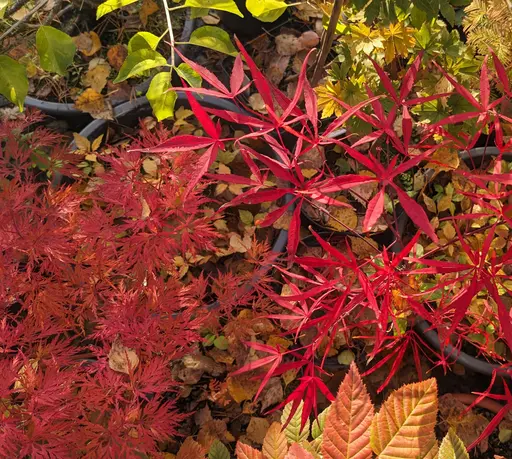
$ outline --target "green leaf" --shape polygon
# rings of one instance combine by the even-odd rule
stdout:
[[[71,37],[65,33],[50,26],[40,26],[36,34],[36,44],[41,66],[45,71],[57,73],[61,75],[66,75],[67,69],[72,63],[76,51],[76,47]]]
[[[130,54],[129,53],[120,70],[118,75],[114,81],[115,84],[119,83],[131,77],[140,75],[147,70],[161,66],[166,65],[167,63],[164,57],[159,53],[151,49],[140,49]]]
[[[455,11],[453,7],[449,2],[449,0],[440,0],[440,9],[441,13],[446,20],[447,20],[452,27],[454,26],[456,20],[456,16]]]
[[[230,455],[229,451],[225,445],[217,439],[212,443],[212,444],[208,453],[208,459],[230,459],[231,455]]]
[[[249,226],[253,225],[254,219],[253,215],[250,211],[246,210],[239,210],[239,214],[240,218],[241,221],[244,225]]]
[[[209,9],[207,8],[199,8],[193,7],[191,8],[190,9],[191,19],[195,19],[200,18],[209,14]]]
[[[25,67],[10,57],[5,55],[0,55],[0,68],[2,69],[0,72],[0,93],[13,103],[17,105],[22,112],[24,100],[28,92],[28,88],[29,84]]]
[[[181,63],[175,70],[179,76],[185,80],[191,87],[197,87],[195,88],[201,87],[202,83],[202,77],[186,63]]]
[[[467,452],[464,444],[462,441],[455,433],[451,428],[447,435],[443,439],[439,449],[438,459],[469,459],[469,456]]]
[[[427,17],[431,19],[437,16],[439,11],[439,6],[440,0],[413,0],[412,3],[419,9],[427,13]]]
[[[314,420],[311,428],[311,432],[313,439],[316,439],[322,435],[327,417],[330,407],[328,407],[318,415],[318,418]]]
[[[128,47],[128,52],[131,53],[137,51],[141,49],[147,49],[156,50],[161,38],[149,32],[138,32],[129,40]]]
[[[286,427],[284,431],[285,434],[289,443],[299,443],[308,439],[309,435],[310,425],[310,421],[308,420],[301,431],[301,419],[303,408],[303,401],[301,401],[297,410]],[[292,405],[292,401],[284,407],[283,412],[281,418],[281,422],[284,426],[290,416]]]
[[[129,5],[136,2],[138,0],[108,0],[98,6],[96,15],[96,19],[100,19],[103,16],[122,7]]]
[[[235,57],[238,54],[230,39],[229,34],[221,28],[213,26],[204,26],[195,30],[191,35],[189,42],[195,45],[204,47],[218,51]]]
[[[238,8],[234,0],[186,0],[184,5],[187,7],[192,7],[219,10],[229,12],[239,16],[243,18],[243,15]]]
[[[259,20],[263,22],[273,22],[279,18],[285,11],[288,6],[284,1],[278,0],[246,0],[246,6],[249,12],[255,17]]]
[[[425,22],[424,22],[421,27],[414,35],[415,38],[418,44],[419,45],[420,45],[422,49],[426,50],[430,42],[431,38],[431,34],[430,29],[427,23]]]
[[[214,345],[217,349],[221,350],[225,350],[227,349],[229,344],[227,338],[224,336],[219,336],[215,339],[214,344]]]
[[[365,13],[365,17],[367,25],[368,24],[374,21],[375,17],[376,19],[379,15],[381,8],[381,0],[374,0],[366,6],[364,11]]]
[[[158,121],[175,116],[174,115],[174,108],[177,97],[176,91],[170,91],[171,85],[171,72],[160,72],[152,79],[146,96]]]

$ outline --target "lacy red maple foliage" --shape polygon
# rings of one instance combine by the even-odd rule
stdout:
[[[82,179],[76,166],[80,156],[68,153],[62,139],[37,125],[42,117],[30,112],[25,118],[0,124],[0,290],[0,367],[2,374],[0,385],[0,449],[2,457],[130,457],[158,453],[158,445],[174,436],[183,417],[174,406],[176,387],[169,363],[181,357],[201,340],[199,332],[210,313],[205,306],[208,282],[202,276],[185,283],[180,279],[174,261],[174,256],[208,250],[217,234],[214,221],[205,208],[204,185],[200,183],[185,194],[190,158],[185,154],[161,164],[161,176],[172,180],[150,181],[141,172],[141,154],[114,148],[106,160],[105,172],[97,182]],[[114,371],[109,353],[116,341],[129,350],[132,357],[120,355],[121,371]],[[62,185],[53,188],[49,179],[58,170],[63,176]],[[152,139],[148,132],[142,133],[141,142],[150,147]],[[46,160],[43,173],[40,169],[42,157]],[[37,158],[40,168],[32,167]]]
[[[494,174],[482,174],[480,170],[452,172],[461,175],[477,188],[463,195],[497,217],[478,251],[466,242],[468,227],[462,232],[457,225],[457,239],[468,263],[449,262],[436,258],[441,247],[417,257],[415,247],[420,238],[425,242],[436,243],[438,238],[425,209],[405,192],[396,177],[428,161],[446,166],[436,158],[436,152],[444,148],[471,150],[483,132],[494,133],[497,146],[503,154],[512,146],[504,140],[501,124],[512,120],[498,111],[499,106],[512,95],[505,70],[495,55],[492,78],[502,89],[502,96],[490,101],[491,76],[485,59],[481,72],[479,98],[444,72],[457,93],[474,107],[473,111],[452,116],[435,123],[420,123],[410,114],[423,104],[451,94],[418,97],[414,90],[416,78],[423,65],[421,55],[411,64],[397,90],[383,69],[374,62],[384,93],[376,96],[368,89],[368,100],[355,106],[338,101],[345,111],[343,115],[321,128],[319,123],[316,96],[306,78],[307,58],[299,76],[295,96],[291,99],[269,83],[239,42],[240,55],[235,61],[230,90],[205,68],[187,61],[210,85],[212,89],[183,88],[192,101],[191,93],[212,95],[234,100],[243,111],[197,110],[197,116],[211,139],[177,136],[147,151],[160,152],[209,146],[196,171],[198,181],[212,163],[223,144],[209,114],[247,127],[247,134],[235,140],[251,173],[251,178],[232,174],[209,176],[214,179],[243,185],[245,191],[227,205],[277,202],[278,208],[257,223],[262,226],[270,225],[291,211],[287,252],[288,269],[276,264],[290,292],[285,297],[268,290],[264,293],[281,307],[282,313],[269,315],[271,319],[280,320],[290,336],[296,338],[296,347],[287,350],[254,342],[247,344],[265,356],[242,367],[237,373],[264,369],[261,390],[270,378],[290,369],[301,370],[300,384],[278,408],[293,401],[292,415],[301,400],[305,402],[302,418],[303,422],[316,407],[317,390],[332,399],[321,378],[325,359],[337,334],[355,328],[372,341],[371,356],[385,355],[373,369],[393,360],[387,382],[397,370],[406,349],[410,346],[421,376],[420,353],[427,347],[410,327],[416,317],[428,320],[440,333],[443,347],[451,342],[459,347],[471,331],[462,323],[472,299],[480,292],[487,292],[497,305],[499,329],[496,334],[512,348],[512,326],[509,308],[502,301],[503,292],[510,294],[505,281],[510,280],[510,250],[498,257],[491,246],[496,226],[511,223],[507,206],[497,205],[511,195],[512,175],[495,168]],[[384,212],[386,192],[393,197],[420,231],[405,245],[398,228],[393,228],[397,240],[390,247],[381,247],[377,255],[359,259],[353,255],[349,245],[340,250],[314,234],[324,251],[323,257],[297,257],[301,226],[301,210],[305,203],[317,208],[321,204],[344,206],[349,204],[334,200],[332,194],[368,183],[376,183],[377,193],[367,202],[363,230],[370,230]],[[338,147],[362,169],[370,173],[335,176],[325,161],[313,176],[302,173],[306,156],[313,151],[321,158],[325,148]],[[243,74],[242,57],[250,70],[253,82],[265,105],[265,114],[257,113],[241,102]],[[372,127],[372,132],[353,143],[350,138],[337,138],[336,132],[350,117],[357,117]],[[440,284],[428,289],[415,288],[415,275],[444,275]],[[452,135],[445,127],[474,119],[476,133]],[[390,155],[377,146],[378,155],[360,151],[357,147],[377,141],[382,145],[391,145],[397,154]],[[260,138],[272,148],[270,156],[254,150],[244,140]],[[427,299],[430,292],[445,288],[437,308]],[[297,337],[307,331],[314,332],[306,344],[300,344]],[[471,213],[451,218],[470,220],[478,215]],[[437,357],[443,365],[447,365],[447,357],[442,353]],[[413,131],[420,139],[412,144]],[[301,96],[304,100],[304,112],[299,105]],[[278,179],[269,184],[269,174]]]

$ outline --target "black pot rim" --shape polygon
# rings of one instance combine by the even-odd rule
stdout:
[[[76,109],[74,104],[70,103],[63,103],[47,101],[33,97],[27,96],[24,102],[25,107],[36,109],[48,115],[65,119],[82,117],[85,118],[92,118],[88,113]],[[191,18],[190,12],[188,13],[182,32],[180,39],[181,42],[188,42],[195,27],[196,20]],[[152,78],[149,78],[144,81],[135,87],[136,92],[143,95],[147,92]],[[180,45],[176,47],[183,55],[185,53],[186,45]],[[175,58],[175,65],[179,65],[182,61],[180,56],[176,53]],[[118,102],[112,104],[114,108],[126,102]],[[169,57],[168,63],[171,62]]]
[[[450,345],[442,347],[438,334],[435,330],[430,329],[430,324],[426,321],[422,319],[417,319],[415,326],[416,332],[430,345],[437,351],[442,351],[446,357],[449,357],[454,363],[458,363],[471,370],[477,373],[491,376],[497,371],[499,375],[512,379],[512,370],[507,371],[497,364],[493,364],[478,358],[473,357],[466,353],[456,349]],[[487,155],[492,156],[497,156],[502,152],[496,147],[491,146],[489,147],[481,147],[459,152],[461,159],[468,161],[472,159],[482,158]],[[503,153],[504,157],[512,161],[512,153]]]

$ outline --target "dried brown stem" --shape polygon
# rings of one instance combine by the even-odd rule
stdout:
[[[334,4],[327,30],[323,32],[320,50],[320,52],[317,58],[314,69],[313,76],[311,80],[311,85],[315,88],[322,76],[324,71],[324,67],[334,39],[337,25],[341,12],[342,7],[346,2],[346,0],[334,0]]]

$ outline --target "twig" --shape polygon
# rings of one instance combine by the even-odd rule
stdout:
[[[7,37],[8,36],[26,22],[39,10],[49,1],[47,0],[41,0],[37,5],[22,18],[15,23],[5,32],[0,36],[0,41]]]
[[[9,7],[5,12],[5,16],[9,16],[21,9],[24,5],[28,3],[29,0],[18,0],[18,1]]]
[[[171,66],[174,67],[175,65],[175,42],[173,30],[171,21],[169,8],[167,0],[163,0],[166,17],[168,28],[171,46]]]
[[[51,9],[47,16],[43,22],[43,25],[47,25],[51,24],[51,23],[56,16],[57,13],[60,9],[62,5],[63,1],[64,0],[56,0],[53,7]]]
[[[335,0],[328,26],[327,31],[324,31],[322,35],[322,40],[319,54],[315,64],[311,85],[315,88],[322,75],[327,57],[330,51],[336,30],[337,25],[341,12],[342,7],[346,2],[346,0]]]

